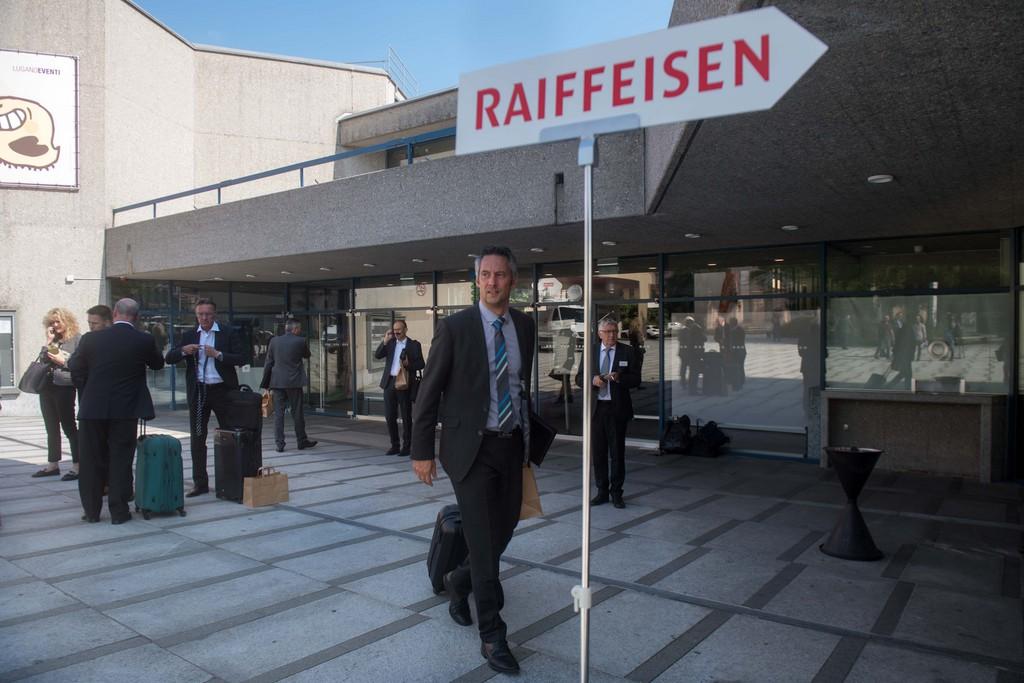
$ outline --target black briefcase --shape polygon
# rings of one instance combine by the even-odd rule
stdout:
[[[248,429],[217,429],[214,436],[215,484],[216,497],[241,503],[243,495],[243,478],[248,477],[255,477],[262,464],[262,455],[261,440],[258,432]]]
[[[441,509],[438,513],[428,553],[427,562],[428,575],[430,579],[434,593],[439,594],[444,591],[443,577],[462,563],[468,555],[468,550],[463,536],[460,510],[457,505],[448,505]]]
[[[556,429],[531,410],[529,412],[529,422],[530,426],[529,441],[529,460],[537,466],[541,465],[557,433]]]
[[[241,385],[238,389],[230,390],[225,393],[223,401],[223,416],[219,415],[220,427],[226,429],[248,429],[261,433],[262,423],[262,415],[261,410],[262,396],[246,385]]]

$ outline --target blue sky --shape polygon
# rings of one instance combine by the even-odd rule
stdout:
[[[286,2],[263,0],[134,0],[141,7],[191,42],[341,62],[383,60],[388,46],[392,46],[418,81],[420,94],[456,86],[460,73],[511,61],[666,28],[672,5],[672,0],[572,0],[522,0],[502,3],[489,0],[379,0],[373,2],[342,0],[293,0]]]

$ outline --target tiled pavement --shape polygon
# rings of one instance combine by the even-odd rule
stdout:
[[[275,453],[267,437],[264,460],[290,475],[292,498],[288,504],[253,510],[209,496],[188,500],[188,517],[156,517],[119,526],[80,523],[75,484],[28,478],[44,459],[42,423],[34,418],[0,418],[0,680],[63,681],[450,681],[481,681],[495,677],[479,658],[475,630],[457,627],[447,616],[445,600],[432,594],[425,576],[424,558],[435,512],[454,497],[447,479],[429,489],[413,479],[406,460],[381,455],[382,424],[312,418],[313,450]],[[1020,487],[875,472],[861,501],[885,560],[873,563],[846,562],[825,556],[816,549],[835,518],[842,495],[830,472],[802,463],[724,457],[714,461],[655,457],[639,450],[630,454],[626,510],[603,506],[592,511],[592,681],[1023,681]],[[578,581],[580,501],[578,444],[559,444],[538,475],[547,516],[521,524],[505,558],[506,620],[527,681],[576,681],[579,631],[568,591]],[[156,419],[152,429],[188,439],[180,413]]]

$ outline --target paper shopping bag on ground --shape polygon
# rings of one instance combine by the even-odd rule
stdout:
[[[288,476],[277,471],[272,467],[263,467],[258,470],[256,477],[245,477],[243,484],[243,504],[249,507],[257,507],[271,505],[289,500]]]

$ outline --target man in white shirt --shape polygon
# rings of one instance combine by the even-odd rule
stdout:
[[[384,390],[385,413],[391,444],[388,455],[408,456],[410,452],[411,432],[412,425],[411,408],[418,386],[418,373],[425,365],[420,342],[407,337],[407,323],[402,320],[395,320],[375,352],[375,358],[386,360],[379,386]],[[396,388],[396,380],[403,367],[407,373],[408,383],[404,389]],[[399,410],[403,421],[403,436],[400,443],[397,422]]]
[[[239,336],[233,330],[221,327],[216,320],[216,305],[211,299],[200,299],[195,306],[197,328],[183,332],[178,345],[171,348],[166,355],[167,365],[176,364],[184,359],[186,363],[186,380],[190,419],[191,447],[194,487],[185,495],[191,498],[210,491],[207,469],[207,438],[210,413],[215,413],[220,424],[225,406],[224,400],[227,392],[239,386],[235,367],[247,363]]]

